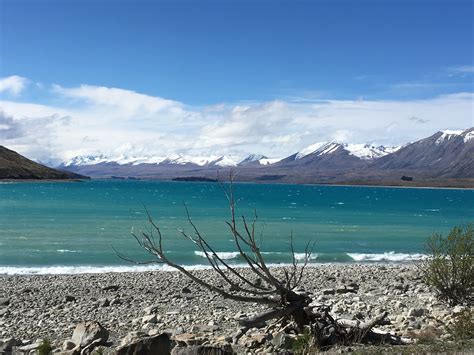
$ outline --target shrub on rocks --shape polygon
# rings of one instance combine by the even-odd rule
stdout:
[[[50,339],[43,339],[43,340],[39,346],[37,347],[37,351],[38,355],[49,355],[51,354],[53,349],[50,341],[48,340]]]
[[[437,290],[440,298],[447,301],[452,304],[457,304],[465,302],[472,303],[474,299],[474,228],[472,224],[464,227],[454,227],[446,238],[439,234],[435,234],[429,238],[426,244],[428,254],[427,258],[420,263],[422,276],[425,282]]]
[[[471,339],[474,339],[474,314],[470,308],[465,308],[461,313],[457,314],[453,323],[450,327],[449,325],[447,329],[453,339],[460,342]]]

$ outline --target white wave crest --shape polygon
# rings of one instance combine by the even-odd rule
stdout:
[[[57,249],[57,252],[60,253],[80,253],[82,252],[81,250],[77,250],[61,249]]]
[[[162,271],[175,271],[177,270],[169,266],[157,265],[127,266],[62,266],[59,265],[55,266],[20,267],[10,266],[0,266],[0,275],[57,275],[80,274],[114,273],[133,272]],[[210,265],[201,265],[183,266],[188,270],[202,270],[209,269]]]
[[[217,252],[217,254],[221,259],[226,260],[237,259],[241,253],[237,252]],[[261,252],[262,255],[282,255],[286,254],[286,256],[291,258],[291,254],[289,253],[277,252]],[[305,257],[305,253],[295,253],[295,259],[299,261],[303,261]],[[206,258],[206,256],[204,252],[200,251],[194,251],[195,255],[205,258]],[[309,260],[313,260],[317,258],[317,254],[312,254]]]
[[[223,260],[228,260],[238,258],[238,257],[240,253],[238,252],[217,252],[217,255]],[[201,257],[206,258],[206,256],[204,252],[200,251],[195,251],[194,254]]]
[[[403,253],[396,253],[392,251],[391,252],[377,253],[370,254],[360,253],[348,253],[346,254],[356,261],[396,261],[398,262],[416,260],[420,260],[426,257],[426,255],[418,253],[411,254]]]
[[[306,256],[306,253],[295,253],[295,259],[298,261],[304,261]],[[316,259],[318,255],[316,253],[312,253],[309,259],[310,260],[314,260]]]

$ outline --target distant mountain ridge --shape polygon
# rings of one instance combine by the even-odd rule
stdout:
[[[374,159],[383,156],[399,149],[399,147],[391,147],[377,146],[366,144],[353,144],[330,142],[321,142],[312,145],[284,159],[275,159],[269,158],[261,154],[251,153],[241,160],[230,155],[216,156],[193,156],[178,154],[167,157],[152,156],[148,157],[129,157],[124,155],[114,158],[109,158],[103,154],[95,155],[77,156],[59,165],[60,167],[64,168],[107,163],[122,165],[154,164],[159,165],[184,165],[200,167],[207,166],[233,167],[238,166],[243,166],[251,164],[270,165],[292,157],[297,160],[311,154],[325,155],[333,153],[339,148],[345,151],[349,154],[364,160]]]
[[[399,170],[429,173],[437,177],[461,178],[466,177],[474,177],[474,127],[463,131],[440,131],[431,136],[407,145],[401,149],[374,162],[373,167],[386,170]]]
[[[67,171],[61,171],[54,169],[48,167],[35,162],[5,147],[0,146],[0,179],[65,179],[84,178],[86,177]]]
[[[60,168],[95,177],[109,177],[114,176],[170,180],[179,177],[200,176],[214,179],[218,171],[233,168],[238,172],[238,179],[245,181],[308,182],[315,183],[344,183],[348,181],[375,181],[398,180],[403,176],[414,177],[414,180],[459,179],[474,179],[474,127],[463,131],[440,131],[426,138],[397,147],[387,147],[379,145],[332,142],[318,142],[282,159],[272,159],[260,154],[251,154],[241,160],[229,155],[201,157],[178,155],[167,157],[149,157],[135,158],[122,156],[112,160],[102,155],[85,157],[77,157],[61,165]]]

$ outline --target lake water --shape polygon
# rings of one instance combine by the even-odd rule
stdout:
[[[45,273],[115,271],[154,268],[160,266],[134,266],[118,258],[111,246],[137,260],[149,260],[131,236],[131,228],[136,232],[149,229],[144,208],[146,206],[162,230],[164,247],[169,253],[169,257],[181,264],[198,266],[207,264],[194,245],[178,234],[177,229],[192,230],[187,222],[183,202],[187,204],[193,220],[217,251],[231,262],[240,263],[225,220],[229,217],[229,208],[221,186],[215,183],[103,180],[93,180],[77,183],[63,182],[0,183],[0,273]],[[289,236],[292,232],[296,251],[301,254],[307,241],[315,241],[313,262],[343,262],[404,261],[419,258],[426,238],[434,232],[447,233],[453,226],[474,221],[474,190],[397,188],[268,184],[235,184],[234,188],[238,199],[237,214],[251,218],[255,208],[259,217],[258,231],[262,231],[262,248],[269,263],[284,263],[290,261]]]

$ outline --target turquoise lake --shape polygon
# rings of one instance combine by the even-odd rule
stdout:
[[[0,273],[90,272],[95,271],[127,270],[134,267],[117,257],[111,246],[137,260],[149,260],[148,256],[139,248],[131,235],[132,227],[135,232],[149,229],[146,219],[145,205],[162,231],[164,246],[173,260],[185,265],[205,265],[205,259],[196,252],[197,248],[176,231],[180,228],[190,232],[183,204],[185,202],[195,223],[221,255],[232,262],[239,263],[225,219],[229,219],[229,208],[221,186],[215,183],[170,182],[117,180],[93,180],[81,182],[62,182],[0,183]],[[266,184],[234,184],[237,201],[237,214],[251,218],[255,208],[259,217],[258,230],[262,232],[262,247],[269,263],[283,263],[291,261],[288,251],[290,233],[292,233],[296,252],[301,254],[307,241],[315,241],[313,262],[342,262],[407,261],[421,256],[425,239],[434,232],[447,233],[453,226],[474,222],[474,190],[366,187]]]

